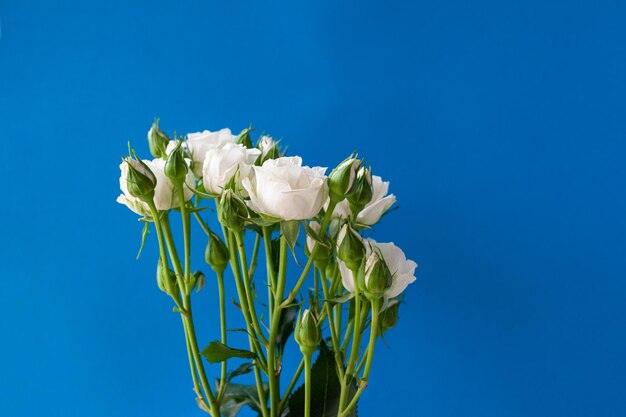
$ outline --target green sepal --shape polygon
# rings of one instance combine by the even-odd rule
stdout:
[[[306,234],[319,244],[328,249],[332,249],[332,247],[330,243],[316,232],[310,226],[307,221],[302,221],[302,224],[304,228]]]
[[[232,348],[216,340],[209,343],[210,344],[199,353],[206,358],[209,363],[219,363],[234,357],[249,359],[257,357],[254,353],[246,350]]]
[[[354,297],[354,293],[348,292],[343,295],[338,297],[331,298],[324,301],[332,304],[343,304],[353,299]]]
[[[144,222],[143,230],[142,231],[141,244],[135,260],[139,260],[139,259],[144,248],[145,243],[148,235],[150,232],[149,226],[150,222]]]
[[[234,370],[228,373],[227,377],[227,381],[230,382],[233,378],[250,373],[253,369],[254,365],[250,362],[245,362],[238,367]]]

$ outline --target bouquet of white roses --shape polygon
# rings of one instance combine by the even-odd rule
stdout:
[[[156,273],[158,287],[171,298],[182,321],[193,385],[199,407],[214,417],[236,415],[246,404],[263,417],[356,417],[358,400],[367,386],[377,340],[398,321],[399,295],[414,280],[415,262],[407,260],[402,250],[392,243],[380,243],[364,236],[394,204],[395,196],[388,193],[388,185],[353,154],[326,175],[326,168],[303,166],[299,156],[285,156],[280,143],[263,134],[253,146],[250,128],[234,136],[229,129],[194,133],[173,140],[160,130],[157,119],[147,134],[153,160],[141,160],[132,149],[121,163],[120,186],[122,193],[117,200],[139,215],[144,223],[143,241],[153,224],[158,239],[159,257]],[[192,290],[199,291],[205,284],[204,274],[192,271],[192,259],[201,255],[215,273],[219,303],[221,335],[201,350],[197,340],[192,311]],[[236,288],[237,308],[245,322],[249,345],[244,349],[228,346],[224,282],[226,269],[230,267]],[[291,333],[303,355],[294,375],[283,375],[283,356]],[[289,252],[297,259],[299,237],[302,233],[306,264],[299,265],[294,286],[287,287]],[[202,251],[191,248],[192,221],[206,234],[207,246]],[[202,215],[210,202],[214,205],[221,230],[212,230]],[[170,217],[174,214],[182,220],[182,235],[176,239],[170,226]],[[206,364],[220,364],[220,375],[213,384],[209,382]],[[255,385],[248,385],[232,382],[248,372],[254,375]],[[263,277],[257,277],[257,263],[261,252],[266,257]],[[247,233],[255,237],[251,252],[245,244]],[[303,374],[305,379],[300,388],[294,389]],[[256,290],[266,286],[267,296]],[[289,383],[281,390],[281,378]]]

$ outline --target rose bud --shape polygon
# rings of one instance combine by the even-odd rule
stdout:
[[[372,175],[370,170],[362,166],[358,171],[351,191],[347,197],[352,214],[356,217],[371,200],[373,196],[372,179]]]
[[[151,202],[155,196],[156,178],[154,174],[143,161],[136,160],[130,157],[124,159],[128,166],[128,172],[126,178],[128,192],[133,196],[145,202]]]
[[[182,185],[186,179],[189,168],[188,164],[185,160],[184,154],[184,150],[182,146],[182,140],[180,140],[169,154],[166,160],[164,171],[166,176],[171,179],[174,184]]]
[[[337,239],[337,255],[340,260],[344,262],[347,267],[352,271],[358,270],[363,260],[366,250],[361,237],[348,223],[345,223],[339,232]]]
[[[306,309],[301,317],[298,317],[294,331],[294,337],[299,346],[301,351],[306,354],[312,354],[316,349],[321,340],[321,330],[318,322],[313,313]]]
[[[163,260],[159,259],[157,267],[157,272],[156,276],[159,289],[169,295],[174,295],[178,291],[176,278],[173,272],[167,268],[163,268]]]
[[[222,225],[231,230],[237,232],[243,229],[248,213],[245,202],[230,189],[226,189],[223,193],[219,201],[219,206],[218,219]]]
[[[170,141],[170,139],[165,133],[160,130],[159,125],[159,119],[155,119],[147,135],[148,137],[149,148],[152,155],[156,158],[166,158],[166,149]]]
[[[352,155],[342,162],[334,169],[333,169],[328,177],[328,182],[330,197],[332,201],[337,202],[344,200],[352,188],[357,171],[361,162]]]
[[[209,239],[205,252],[205,261],[215,272],[220,273],[225,270],[230,259],[229,251],[225,244],[219,236],[210,230]]]

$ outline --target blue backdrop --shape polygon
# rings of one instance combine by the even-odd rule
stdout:
[[[289,143],[291,153],[302,155],[309,164],[332,166],[355,148],[370,160],[376,172],[389,180],[401,208],[376,228],[376,239],[394,241],[419,263],[418,281],[409,288],[399,325],[377,352],[373,376],[361,404],[361,416],[614,416],[626,414],[626,281],[626,25],[624,2],[546,1],[313,2],[309,4],[196,1],[3,1],[0,5],[0,180],[2,184],[1,225],[0,416],[201,416],[193,401],[179,320],[154,282],[155,242],[149,241],[144,258],[135,262],[141,227],[132,213],[117,204],[119,161],[129,139],[146,155],[145,133],[156,115],[167,131],[187,132],[228,126],[238,131],[250,122]],[[204,342],[217,333],[212,279],[208,282],[198,314]],[[202,268],[199,250],[195,266]]]

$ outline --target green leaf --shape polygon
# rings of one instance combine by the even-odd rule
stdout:
[[[141,243],[139,251],[136,257],[136,260],[139,260],[141,254],[143,250],[146,240],[147,237],[150,232],[149,225],[151,223],[145,222],[143,227],[142,234]]]
[[[258,392],[255,385],[244,385],[228,383],[225,389],[220,410],[223,417],[235,417],[244,406],[248,406],[253,410],[260,413],[263,406],[258,396]],[[264,396],[267,397],[268,385],[263,383]],[[218,379],[216,382],[216,391],[218,391],[220,383]]]
[[[253,364],[249,362],[246,362],[241,365],[237,368],[229,373],[227,377],[227,381],[229,381],[238,376],[244,375],[250,373],[253,369]]]
[[[337,375],[335,367],[334,355],[324,342],[321,342],[319,354],[311,369],[311,417],[336,417],[338,413],[341,384]],[[304,417],[305,394],[303,384],[289,397],[289,417]],[[348,404],[356,392],[356,387],[351,383],[348,395]],[[347,417],[357,417],[356,407],[351,410]]]
[[[287,341],[294,330],[294,323],[299,309],[298,305],[292,305],[282,310],[280,318],[278,332],[276,336],[276,345],[281,356]]]
[[[306,234],[319,244],[329,249],[331,249],[332,248],[329,242],[312,229],[308,222],[302,220],[302,224],[304,228]]]
[[[215,363],[222,362],[229,359],[234,357],[251,359],[257,357],[254,353],[244,350],[231,348],[216,340],[210,343],[207,347],[200,352],[210,363]]]
[[[343,304],[349,301],[353,298],[354,298],[354,293],[348,292],[347,292],[341,296],[332,298],[325,300],[327,302],[331,304]]]
[[[295,246],[297,242],[300,231],[300,221],[283,221],[280,225],[281,235],[285,238],[295,260],[298,262],[295,253]]]

